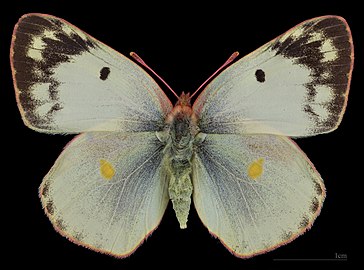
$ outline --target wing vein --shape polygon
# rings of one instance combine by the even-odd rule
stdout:
[[[251,243],[251,239],[249,238],[245,228],[243,224],[241,219],[237,217],[239,225],[243,232],[243,234],[247,240],[247,241]],[[228,202],[228,201],[223,202],[219,194],[218,197],[220,201],[220,205],[225,206]],[[209,154],[207,154],[207,151],[203,151],[206,153],[206,157],[208,157],[212,162],[213,160]],[[210,179],[214,179],[216,178],[212,177],[209,171],[205,170],[208,175],[209,175]],[[228,213],[230,212],[226,210],[226,207],[224,207],[226,213]],[[218,194],[220,193],[218,192],[217,192]],[[217,164],[219,164],[218,162]]]
[[[140,165],[124,179],[124,182],[123,182],[121,191],[118,198],[117,204],[114,209],[111,219],[110,219],[107,231],[109,232],[112,223],[114,219],[115,215],[120,203],[123,193],[125,186],[127,182],[131,175],[132,175],[142,168],[145,164],[151,160],[156,154],[160,153],[161,148],[158,148],[155,152]],[[117,240],[117,238],[116,237],[111,248],[111,252],[113,250]],[[118,234],[118,236],[120,232],[123,227],[121,225]]]
[[[239,190],[243,198],[249,214],[251,220],[256,231],[259,236],[261,242],[264,243],[261,232],[258,228],[255,220],[253,216],[252,211],[244,193],[242,190],[241,186],[236,178],[234,178],[234,180],[239,188]]]

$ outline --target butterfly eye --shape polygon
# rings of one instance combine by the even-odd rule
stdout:
[[[255,74],[257,81],[262,83],[265,82],[265,72],[263,70],[259,69],[257,70],[256,70]]]
[[[108,77],[110,73],[110,68],[108,67],[103,67],[100,71],[100,79],[102,80],[106,80]]]

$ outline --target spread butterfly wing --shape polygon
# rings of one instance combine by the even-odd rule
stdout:
[[[212,234],[219,238],[226,247],[235,255],[241,257],[250,257],[276,248],[293,240],[308,229],[312,224],[319,213],[325,197],[325,189],[322,179],[304,154],[289,138],[282,136],[259,134],[261,135],[208,134],[204,142],[197,148],[193,162],[193,172],[192,176],[194,189],[193,200],[199,216],[204,224]]]
[[[75,243],[82,245],[94,250],[120,257],[129,256],[141,243],[159,224],[168,203],[167,182],[161,166],[162,156],[162,146],[153,132],[143,132],[125,136],[118,132],[89,132],[76,137],[66,148],[44,179],[40,188],[40,194],[43,206],[55,229]]]
[[[10,56],[17,101],[23,119],[26,125],[38,131],[53,133],[78,133],[84,131],[145,131],[158,130],[163,123],[164,116],[173,108],[170,101],[152,78],[138,66],[127,58],[98,41],[64,20],[52,16],[39,14],[29,14],[23,16],[16,25],[14,30]]]
[[[263,133],[278,134],[290,136],[308,136],[332,131],[338,126],[342,118],[346,105],[353,66],[354,56],[352,39],[349,27],[343,18],[335,16],[325,16],[303,22],[232,65],[214,79],[199,96],[193,107],[200,119],[200,129],[206,133]]]

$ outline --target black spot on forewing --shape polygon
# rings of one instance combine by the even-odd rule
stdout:
[[[345,103],[345,95],[348,87],[353,60],[353,56],[350,33],[345,23],[337,17],[323,17],[305,22],[290,32],[283,35],[274,41],[271,46],[271,50],[275,51],[276,55],[281,55],[286,58],[292,59],[293,63],[304,67],[310,71],[310,78],[306,85],[307,93],[307,104],[302,108],[316,124],[316,128],[315,132],[322,132],[327,131],[335,127],[339,119]],[[333,95],[332,100],[328,100],[324,107],[328,112],[328,117],[321,118],[310,105],[315,104],[315,97],[320,86],[326,86],[333,90]]]
[[[59,104],[58,88],[60,84],[55,73],[56,68],[63,63],[74,61],[75,57],[90,50],[96,46],[93,40],[85,35],[80,36],[72,27],[60,20],[50,16],[28,15],[20,20],[15,31],[13,39],[11,56],[16,87],[19,91],[19,100],[24,112],[26,119],[35,127],[47,130],[52,120],[53,113],[63,108]],[[50,101],[53,105],[48,113],[41,115],[37,114],[37,108],[45,103]],[[33,93],[33,89],[41,89],[49,92],[42,96],[43,98],[49,96],[48,100],[38,100]]]
[[[110,73],[110,68],[108,67],[103,67],[100,71],[100,79],[102,80],[106,80],[108,77]]]
[[[259,69],[257,70],[256,70],[255,74],[256,80],[257,78],[257,81],[262,83],[265,82],[265,72],[263,70]]]

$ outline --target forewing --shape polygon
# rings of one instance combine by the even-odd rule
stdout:
[[[212,234],[219,238],[224,245],[235,255],[239,257],[250,257],[276,248],[291,241],[307,230],[312,224],[319,213],[325,197],[325,190],[323,182],[320,176],[303,152],[287,137],[272,135],[250,135],[208,134],[204,142],[196,150],[193,162],[193,184],[194,188],[193,199],[198,214],[204,224]]]
[[[113,50],[64,20],[49,15],[39,14],[27,14],[20,19],[14,30],[10,56],[17,101],[23,119],[26,125],[38,131],[53,133],[78,133],[84,131],[144,131],[159,130],[166,115],[172,108],[170,101],[152,78],[138,66],[127,58]]]
[[[161,146],[154,133],[140,133],[126,136],[116,132],[96,132],[94,133],[85,133],[77,137],[67,146],[41,184],[40,191],[41,200],[46,213],[53,224],[54,228],[73,242],[97,251],[120,257],[129,256],[141,243],[159,224],[168,202],[167,183],[161,164],[162,157]]]
[[[354,59],[353,44],[349,27],[343,18],[335,16],[325,16],[309,20],[300,24],[238,61],[215,78],[206,88],[197,99],[193,107],[200,119],[200,129],[206,133],[227,133],[250,134],[261,133],[278,134],[292,136],[309,136],[329,132],[337,128],[342,118],[346,106]]]

